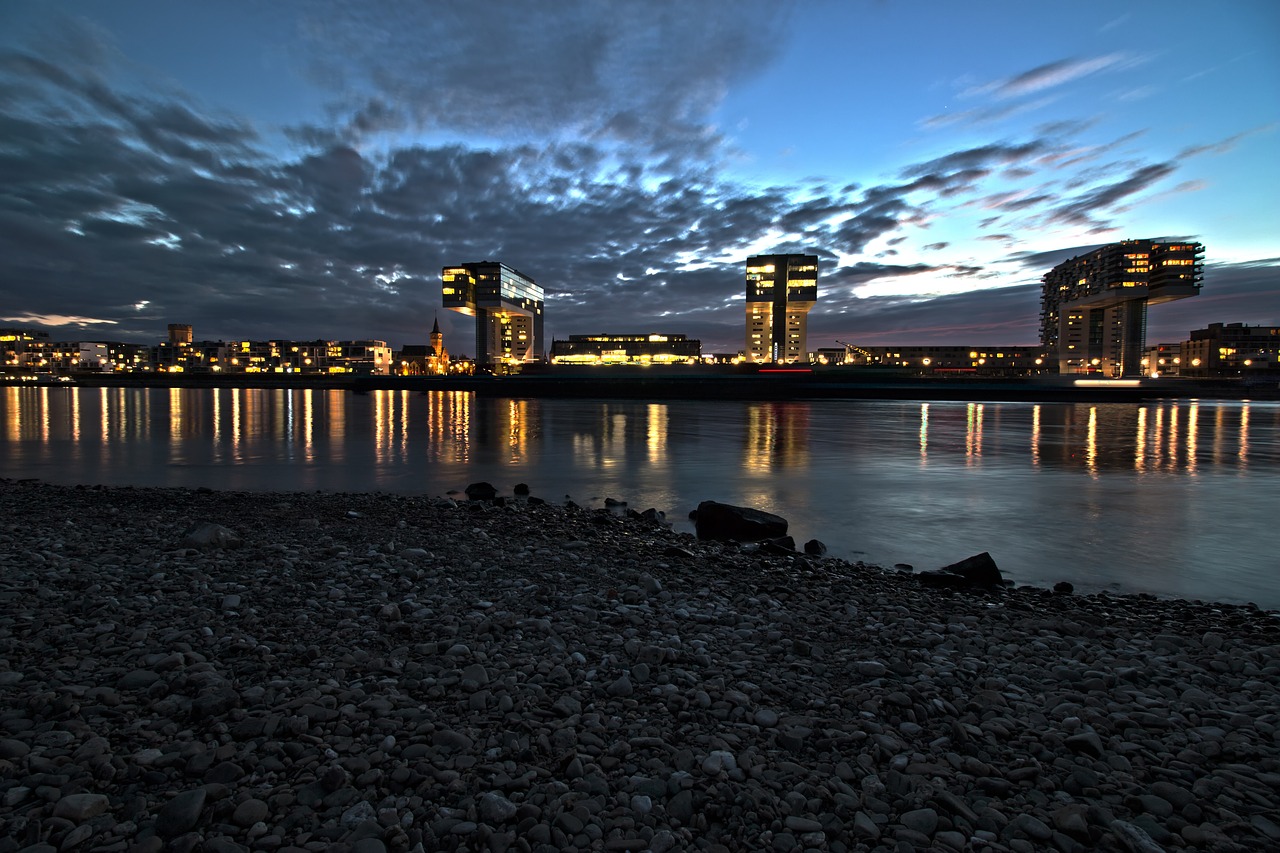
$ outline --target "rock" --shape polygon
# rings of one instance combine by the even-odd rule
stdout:
[[[1054,585],[1053,590],[1055,594],[1069,595],[1074,592],[1074,586],[1070,582],[1060,581]]]
[[[166,838],[173,838],[194,829],[203,810],[207,794],[204,786],[180,793],[162,806],[157,816],[155,826],[157,833]]]
[[[692,792],[686,789],[675,794],[668,802],[666,808],[667,814],[673,819],[678,821],[683,825],[687,824],[693,818],[693,805]]]
[[[269,815],[269,808],[266,802],[255,798],[251,798],[239,804],[232,815],[232,822],[238,826],[248,828],[261,821],[265,821]]]
[[[243,544],[243,539],[237,534],[231,530],[218,524],[210,522],[195,522],[184,533],[178,547],[205,550],[214,550],[240,548]]]
[[[821,556],[826,554],[828,550],[826,545],[818,539],[812,539],[805,542],[803,548],[805,554],[813,556]]]
[[[997,587],[1003,585],[1003,577],[991,556],[986,551],[935,571],[919,573],[915,575],[924,585],[958,588],[972,588]]]
[[[930,838],[937,829],[939,817],[935,810],[931,808],[923,808],[907,811],[900,816],[899,821],[903,826]]]
[[[530,487],[524,483],[519,483],[514,486],[513,494],[520,497],[526,497],[530,495]]]
[[[466,486],[465,493],[468,499],[474,501],[490,502],[495,500],[497,496],[497,490],[494,486],[487,482],[477,482]]]
[[[1099,735],[1093,731],[1087,731],[1068,736],[1064,741],[1066,746],[1076,752],[1089,754],[1095,758],[1102,758],[1105,750]]]
[[[492,826],[498,826],[510,820],[517,813],[517,806],[501,794],[494,792],[485,792],[479,799],[477,811],[481,821]]]
[[[1111,832],[1119,842],[1122,848],[1132,853],[1165,853],[1162,847],[1155,842],[1144,830],[1133,824],[1120,820],[1114,820],[1109,827]]]
[[[20,759],[26,756],[30,753],[30,747],[22,741],[10,738],[0,739],[0,760]]]
[[[65,796],[58,800],[54,808],[54,817],[63,818],[76,823],[80,823],[105,812],[110,804],[107,796],[99,794],[79,793]]]
[[[730,772],[737,769],[737,762],[735,757],[731,752],[723,750],[712,750],[702,763],[702,770],[705,775],[715,776],[722,772]]]
[[[789,535],[767,539],[760,543],[760,552],[766,554],[777,556],[790,556],[795,554],[795,539]]]
[[[711,501],[702,501],[696,511],[695,528],[698,539],[727,540],[751,542],[786,536],[788,522],[779,516],[759,510]]]
[[[634,688],[628,676],[624,674],[613,682],[608,685],[607,690],[608,695],[616,697],[624,697],[631,696],[634,692]]]

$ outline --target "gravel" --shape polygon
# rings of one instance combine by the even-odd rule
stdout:
[[[1280,844],[1280,618],[1252,607],[1107,595],[1079,596],[1026,588],[966,592],[924,587],[910,574],[815,556],[773,556],[734,543],[700,542],[634,512],[553,506],[525,498],[496,504],[377,494],[228,493],[203,490],[75,487],[0,480],[0,850],[100,851],[727,850],[1256,851]]]

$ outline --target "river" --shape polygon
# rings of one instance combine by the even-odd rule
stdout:
[[[838,401],[790,402],[685,401],[667,402],[478,399],[468,392],[377,391],[363,396],[337,390],[76,388],[0,388],[1,475],[67,484],[209,487],[234,490],[377,491],[441,496],[483,479],[508,494],[520,482],[545,499],[598,506],[608,497],[663,510],[678,530],[692,530],[687,513],[705,498],[747,505],[786,516],[798,542],[818,537],[835,556],[882,565],[907,564],[923,571],[987,550],[1010,579],[1044,587],[1065,579],[1082,591],[1148,592],[1162,596],[1219,600],[1280,609],[1280,403],[1181,400],[1139,404],[1070,404]]]

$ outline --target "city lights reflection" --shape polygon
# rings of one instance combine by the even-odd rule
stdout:
[[[1041,405],[1034,405],[1032,411],[1031,452],[1033,467],[1040,467],[1041,418]]]
[[[1092,476],[1097,477],[1097,445],[1098,413],[1096,407],[1090,407],[1089,411],[1088,428],[1086,444],[1086,467]]]
[[[743,464],[744,469],[756,474],[767,474],[776,467],[795,467],[807,464],[809,435],[808,404],[784,403],[754,403],[748,405]]]
[[[920,458],[922,466],[927,462],[928,436],[928,423],[929,403],[921,403],[920,419],[919,438]]]
[[[984,408],[982,404],[968,403],[966,414],[966,441],[965,445],[966,455],[969,464],[973,464],[982,454],[983,428],[983,420]]]

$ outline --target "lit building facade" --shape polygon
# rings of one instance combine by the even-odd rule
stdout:
[[[1280,326],[1250,326],[1239,323],[1213,323],[1205,328],[1191,331],[1189,339],[1181,344],[1181,373],[1188,376],[1205,377],[1275,377],[1280,368]]]
[[[476,328],[475,364],[499,372],[507,372],[521,365],[540,361],[543,343],[544,291],[534,280],[500,262],[486,261],[446,267],[442,270],[442,298],[444,307],[475,318]]]
[[[1041,342],[1052,350],[1060,374],[1095,373],[1111,378],[1141,376],[1145,344],[1147,305],[1198,295],[1203,277],[1203,246],[1196,242],[1166,242],[1146,239],[1122,241],[1065,261],[1046,273],[1042,281]]]
[[[436,318],[430,336],[429,346],[415,345],[406,345],[398,352],[399,364],[399,374],[404,375],[444,375],[454,372],[449,353],[444,344],[442,333]]]
[[[762,255],[747,258],[746,267],[746,337],[745,354],[748,361],[786,363],[807,361],[807,316],[817,300],[818,259],[816,255]]]
[[[598,334],[594,335],[570,335],[567,340],[553,340],[550,359],[553,364],[665,364],[698,362],[701,357],[701,341],[677,334]]]
[[[1162,343],[1148,346],[1145,351],[1142,366],[1144,375],[1155,378],[1162,376],[1170,377],[1181,375],[1181,353],[1182,345],[1178,343]]]
[[[933,345],[859,346],[847,343],[842,349],[824,348],[818,351],[818,363],[898,369],[924,375],[973,374],[988,376],[1015,376],[1034,375],[1057,370],[1049,350],[1043,346],[989,346]]]

